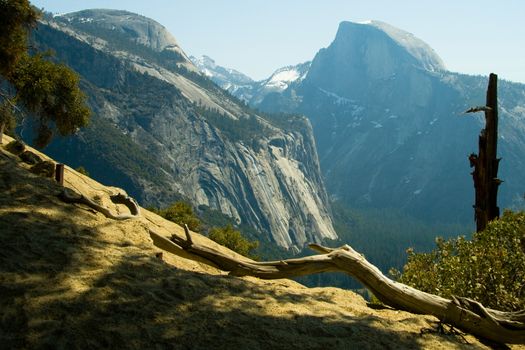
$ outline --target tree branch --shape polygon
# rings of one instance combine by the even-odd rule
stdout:
[[[156,246],[169,252],[187,257],[192,257],[200,261],[219,268],[235,276],[251,276],[267,279],[289,278],[323,272],[337,271],[346,273],[356,278],[364,285],[380,300],[387,305],[413,313],[433,315],[443,322],[484,339],[499,343],[514,343],[525,344],[525,311],[515,312],[503,312],[486,308],[478,302],[465,298],[455,297],[451,300],[417,290],[409,286],[394,281],[383,275],[379,269],[367,261],[363,256],[347,245],[334,249],[311,243],[310,248],[317,251],[321,254],[301,258],[264,262],[257,262],[244,257],[228,255],[214,248],[193,242],[189,230],[185,227],[186,239],[173,234],[170,239],[150,230],[150,234]]]
[[[77,203],[84,204],[97,211],[100,212],[110,219],[119,220],[123,220],[136,218],[140,216],[140,207],[132,197],[126,196],[122,194],[118,194],[110,197],[113,202],[117,204],[123,204],[127,206],[130,210],[130,214],[120,214],[120,215],[112,213],[109,209],[102,206],[96,203],[90,199],[81,194],[76,193],[70,189],[64,188],[62,192],[60,193],[59,198],[67,203]]]

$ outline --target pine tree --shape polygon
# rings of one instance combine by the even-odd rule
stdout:
[[[15,113],[26,113],[36,118],[35,125],[37,129],[35,144],[39,147],[43,147],[49,143],[56,132],[64,136],[74,133],[78,128],[87,125],[89,119],[90,111],[86,104],[86,97],[79,88],[79,76],[65,65],[55,63],[49,60],[50,56],[39,53],[30,55],[29,42],[29,33],[36,27],[37,21],[41,14],[26,0],[0,0],[0,142],[5,128],[13,124]]]

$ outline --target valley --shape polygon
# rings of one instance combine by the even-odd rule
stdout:
[[[406,258],[404,251],[409,247],[421,252],[432,249],[435,236],[470,235],[474,227],[472,218],[473,188],[467,156],[476,149],[477,134],[482,126],[481,117],[462,114],[467,108],[483,103],[486,79],[447,71],[446,66],[432,48],[411,34],[381,22],[341,23],[334,41],[307,62],[278,69],[267,79],[256,81],[236,70],[219,66],[209,57],[188,57],[172,35],[159,24],[141,16],[122,11],[88,10],[57,17],[48,16],[34,36],[41,49],[51,49],[59,53],[58,59],[66,62],[80,73],[96,115],[89,128],[82,130],[77,138],[56,140],[46,150],[56,158],[74,166],[85,166],[94,177],[108,183],[122,186],[145,205],[162,207],[179,200],[187,201],[197,208],[209,208],[230,217],[233,224],[242,226],[249,237],[263,242],[259,254],[266,258],[293,256],[309,241],[347,243],[357,247],[385,272],[391,267],[402,268]],[[523,158],[518,155],[525,153],[523,111],[519,108],[525,101],[525,86],[501,81],[501,177],[505,181],[500,190],[501,208],[523,209]],[[324,285],[321,280],[304,281],[310,285]],[[340,286],[357,287],[353,282],[345,280]],[[154,26],[155,30],[144,31],[145,26]],[[290,251],[274,249],[273,245]]]

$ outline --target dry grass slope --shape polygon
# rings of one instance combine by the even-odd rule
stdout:
[[[5,137],[0,149],[0,341],[2,348],[31,349],[35,348],[226,349],[442,349],[471,349],[486,348],[468,335],[469,346],[458,337],[435,334],[420,334],[420,330],[436,320],[431,317],[413,315],[405,312],[369,309],[362,298],[351,292],[332,288],[309,289],[290,280],[264,281],[252,278],[236,278],[196,261],[178,256],[164,256],[163,261],[155,256],[159,251],[151,242],[148,229],[167,234],[184,234],[180,227],[144,209],[141,219],[124,221],[111,220],[85,206],[62,203],[56,195],[62,190],[53,180],[30,174],[27,166],[3,148],[10,139]],[[65,185],[90,197],[118,212],[128,209],[110,203],[109,195],[122,190],[105,186],[66,167]],[[218,246],[207,238],[194,234],[194,239],[206,244]]]

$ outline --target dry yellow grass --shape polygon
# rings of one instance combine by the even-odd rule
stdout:
[[[467,336],[468,344],[463,343],[460,338],[431,333],[421,335],[420,331],[436,320],[431,317],[390,310],[376,310],[369,308],[361,297],[351,292],[334,288],[308,288],[289,280],[265,281],[249,277],[236,278],[196,261],[164,253],[164,260],[154,257],[160,250],[153,246],[147,229],[153,229],[160,233],[182,233],[182,228],[144,209],[141,219],[115,222],[84,206],[63,203],[56,195],[62,190],[54,181],[31,174],[23,163],[0,146],[0,342],[2,348],[47,348],[218,349],[474,349],[486,348],[473,337]],[[109,195],[122,190],[105,186],[66,167],[65,185],[101,202],[115,211],[128,210],[110,203]],[[194,239],[206,244],[218,245],[195,233]]]

